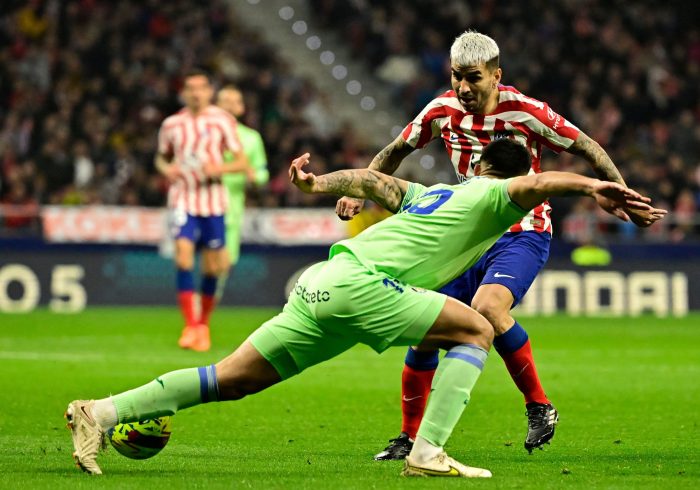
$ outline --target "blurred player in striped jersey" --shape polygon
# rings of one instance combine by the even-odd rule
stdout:
[[[369,167],[392,175],[407,155],[437,138],[442,139],[460,182],[472,176],[486,145],[495,139],[508,138],[521,143],[529,150],[532,158],[531,173],[539,173],[543,146],[557,152],[566,151],[584,157],[601,179],[624,184],[622,177],[608,155],[599,145],[543,102],[527,97],[513,87],[502,85],[498,44],[488,36],[470,31],[459,36],[450,48],[452,89],[440,95],[428,104],[392,143],[375,156]],[[440,291],[470,305],[486,317],[495,328],[494,346],[504,361],[513,380],[524,396],[528,419],[528,431],[524,445],[529,452],[553,438],[558,415],[540,383],[527,333],[510,314],[510,309],[518,304],[547,260],[552,229],[549,204],[545,201],[516,224],[471,268]],[[438,360],[438,351],[409,348],[402,377],[402,410],[403,420],[401,432],[375,459],[403,459],[410,450],[423,414]],[[363,201],[345,197],[338,201],[337,212],[342,219],[350,219],[361,210]],[[638,226],[648,226],[656,219],[642,211],[630,211],[630,217]]]
[[[214,91],[207,74],[202,71],[192,71],[185,76],[183,89],[181,94],[185,107],[164,120],[160,129],[158,139],[158,150],[155,160],[156,168],[171,181],[167,204],[172,212],[172,222],[175,241],[175,261],[177,269],[177,283],[178,301],[186,324],[179,340],[179,347],[206,352],[210,347],[209,318],[214,308],[218,278],[228,270],[228,260],[225,245],[224,215],[228,206],[228,195],[222,183],[222,174],[233,173],[252,174],[237,136],[235,118],[222,109],[211,104]],[[194,252],[202,248],[201,308],[196,308],[194,302]],[[224,160],[224,152],[230,152],[232,156],[229,162]]]
[[[245,114],[245,105],[242,93],[235,85],[227,85],[219,90],[216,100],[217,105],[226,111],[237,119],[237,136],[242,145],[247,160],[254,173],[254,184],[261,186],[267,183],[269,179],[269,173],[267,167],[267,158],[262,138],[259,132],[241,123],[240,118]],[[225,216],[226,236],[226,246],[229,256],[230,265],[235,266],[239,258],[240,250],[240,236],[245,203],[245,197],[246,177],[241,174],[228,174],[223,176],[223,183],[228,192],[229,200],[229,206]],[[222,295],[227,274],[221,277],[218,295]],[[227,162],[233,158],[233,153],[225,152],[224,157]]]

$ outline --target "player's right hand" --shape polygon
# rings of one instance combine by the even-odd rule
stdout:
[[[344,196],[337,201],[336,208],[336,213],[341,220],[350,220],[356,215],[360,213],[364,204],[364,200],[350,197]]]

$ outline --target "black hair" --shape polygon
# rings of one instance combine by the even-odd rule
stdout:
[[[489,60],[485,63],[485,65],[489,71],[493,72],[495,70],[500,67],[499,59],[499,55],[498,55],[493,58]]]
[[[523,145],[509,138],[502,138],[491,142],[485,148],[481,157],[482,162],[486,162],[489,173],[505,178],[508,178],[528,174],[532,164],[531,155],[527,148]],[[482,163],[482,171],[487,170]]]
[[[193,68],[195,69],[188,70],[184,75],[183,79],[187,79],[192,77],[196,77],[200,76],[205,77],[210,85],[212,82],[211,77],[208,72],[203,69],[199,68]]]

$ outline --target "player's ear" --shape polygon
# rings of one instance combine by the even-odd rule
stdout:
[[[477,163],[474,168],[474,174],[475,176],[479,176],[481,173],[481,164],[479,163]]]

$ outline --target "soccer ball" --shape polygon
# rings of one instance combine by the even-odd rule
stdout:
[[[107,430],[107,436],[112,446],[121,454],[132,459],[145,459],[153,457],[163,449],[169,440],[171,433],[171,418],[168,416],[147,420],[139,422],[120,424]]]

